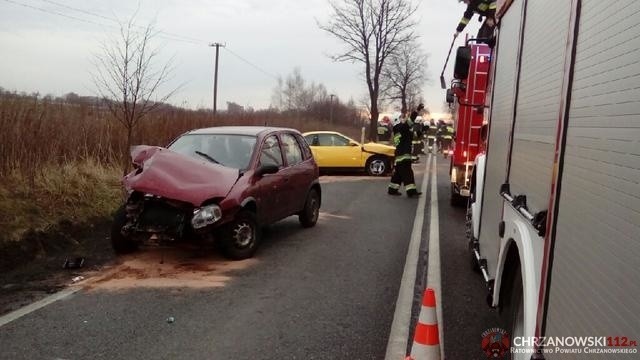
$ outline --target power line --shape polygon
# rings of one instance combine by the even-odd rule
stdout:
[[[118,19],[93,12],[59,3],[55,1],[49,0],[40,0],[42,1],[57,6],[74,11],[82,13],[88,15],[93,16],[116,23],[119,27],[121,23]],[[164,31],[158,31],[159,36],[166,39],[199,45],[203,45],[207,43],[202,40],[192,38]],[[146,30],[146,27],[133,24],[133,27],[143,30]]]
[[[119,26],[97,22],[66,14],[53,10],[51,10],[12,0],[3,0],[6,2],[21,6],[27,8],[50,14],[63,17],[74,20],[103,27],[106,27],[118,30]],[[180,39],[181,36],[160,31],[158,33],[158,37],[169,40],[198,45],[205,45],[206,41],[198,42],[187,39]],[[113,21],[120,24],[118,20],[95,14],[91,14],[110,21]],[[145,29],[142,26],[134,25],[134,27]],[[79,9],[74,9],[77,11],[83,11]]]
[[[96,13],[81,9],[72,7],[65,4],[62,4],[54,1],[48,0],[41,0],[41,1],[55,5],[61,7],[75,11],[85,14],[101,18],[106,20],[110,20],[112,21],[113,19]]]
[[[3,1],[27,8],[54,15],[59,16],[78,21],[103,27],[107,27],[115,29],[119,29],[119,26],[97,22],[55,11],[12,0],[5,0]],[[163,31],[158,31],[159,37],[169,40],[198,45],[208,46],[208,43],[203,40]],[[50,0],[41,0],[41,1],[87,15],[93,16],[119,24],[122,24],[119,20],[93,12],[73,7]],[[223,48],[232,55],[258,71],[276,80],[279,78],[231,50],[227,47]],[[134,25],[134,27],[144,29],[143,26]]]
[[[51,14],[75,20],[100,26],[113,27],[115,26],[95,22],[68,15],[55,11],[42,8],[19,2],[12,0],[3,0],[6,2],[12,3],[16,5]]]
[[[279,78],[278,77],[270,73],[242,57],[229,49],[230,48],[226,47],[224,49],[237,58],[261,72],[264,74],[277,80]]]
[[[42,1],[51,4],[74,11],[93,16],[120,24],[122,23],[117,19],[93,12],[78,8],[59,3],[55,1],[49,0],[40,0]],[[163,34],[168,37],[171,37],[170,40],[182,41],[196,44],[201,45],[206,45],[206,42],[203,40],[164,31],[160,31],[157,33]],[[133,26],[142,29],[146,28],[142,26],[135,25]]]

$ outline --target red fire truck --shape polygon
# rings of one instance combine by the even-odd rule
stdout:
[[[467,199],[470,195],[470,181],[476,156],[483,151],[483,145],[481,139],[481,133],[484,120],[485,99],[491,59],[491,49],[485,44],[469,39],[464,46],[458,48],[454,73],[454,79],[451,84],[451,88],[447,92],[447,102],[454,106],[455,135],[450,167],[451,191],[450,201],[452,205],[465,204]]]
[[[468,232],[474,263],[487,284],[489,305],[500,309],[503,327],[513,341],[509,359],[516,360],[638,359],[640,328],[640,170],[640,38],[637,33],[640,26],[640,0],[603,1],[599,0],[500,0],[497,6],[496,44],[492,52],[486,157],[478,156],[477,171]],[[599,343],[585,346],[555,346],[542,339],[584,339],[588,337],[599,339]]]

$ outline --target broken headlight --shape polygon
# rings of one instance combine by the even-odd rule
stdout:
[[[217,205],[208,205],[194,210],[193,216],[191,220],[192,227],[195,229],[199,229],[209,225],[213,224],[222,218],[222,213],[221,208]]]

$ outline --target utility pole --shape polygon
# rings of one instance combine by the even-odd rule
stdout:
[[[219,47],[225,47],[225,45],[218,43],[212,43],[208,45],[211,47],[216,47],[215,62],[214,83],[213,107],[213,115],[215,116],[217,112],[217,94],[218,72],[218,65],[219,51]]]
[[[333,97],[337,95],[331,94],[330,95],[330,124],[333,125]]]

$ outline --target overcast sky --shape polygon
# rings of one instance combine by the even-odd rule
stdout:
[[[93,56],[100,53],[100,43],[115,36],[116,24],[112,19],[127,20],[138,9],[137,22],[143,26],[154,20],[156,28],[181,40],[158,39],[163,58],[175,57],[175,68],[172,84],[185,84],[171,100],[173,104],[195,108],[212,106],[214,49],[206,45],[213,42],[226,43],[226,48],[220,50],[218,96],[218,109],[225,109],[227,100],[258,109],[268,107],[277,76],[285,77],[298,66],[305,80],[324,84],[328,91],[345,101],[353,98],[357,103],[367,95],[361,64],[335,63],[327,56],[344,50],[343,44],[318,28],[317,21],[325,24],[331,15],[327,0],[139,0],[0,0],[0,87],[10,90],[51,94],[58,96],[71,92],[86,95],[96,95],[90,74],[94,70]],[[456,0],[416,0],[419,42],[429,56],[427,72],[430,79],[423,87],[423,93],[432,112],[440,112],[445,97],[438,80],[456,26],[466,6]],[[475,18],[467,30],[474,31],[478,28]],[[449,79],[453,63],[451,58],[447,73]]]

